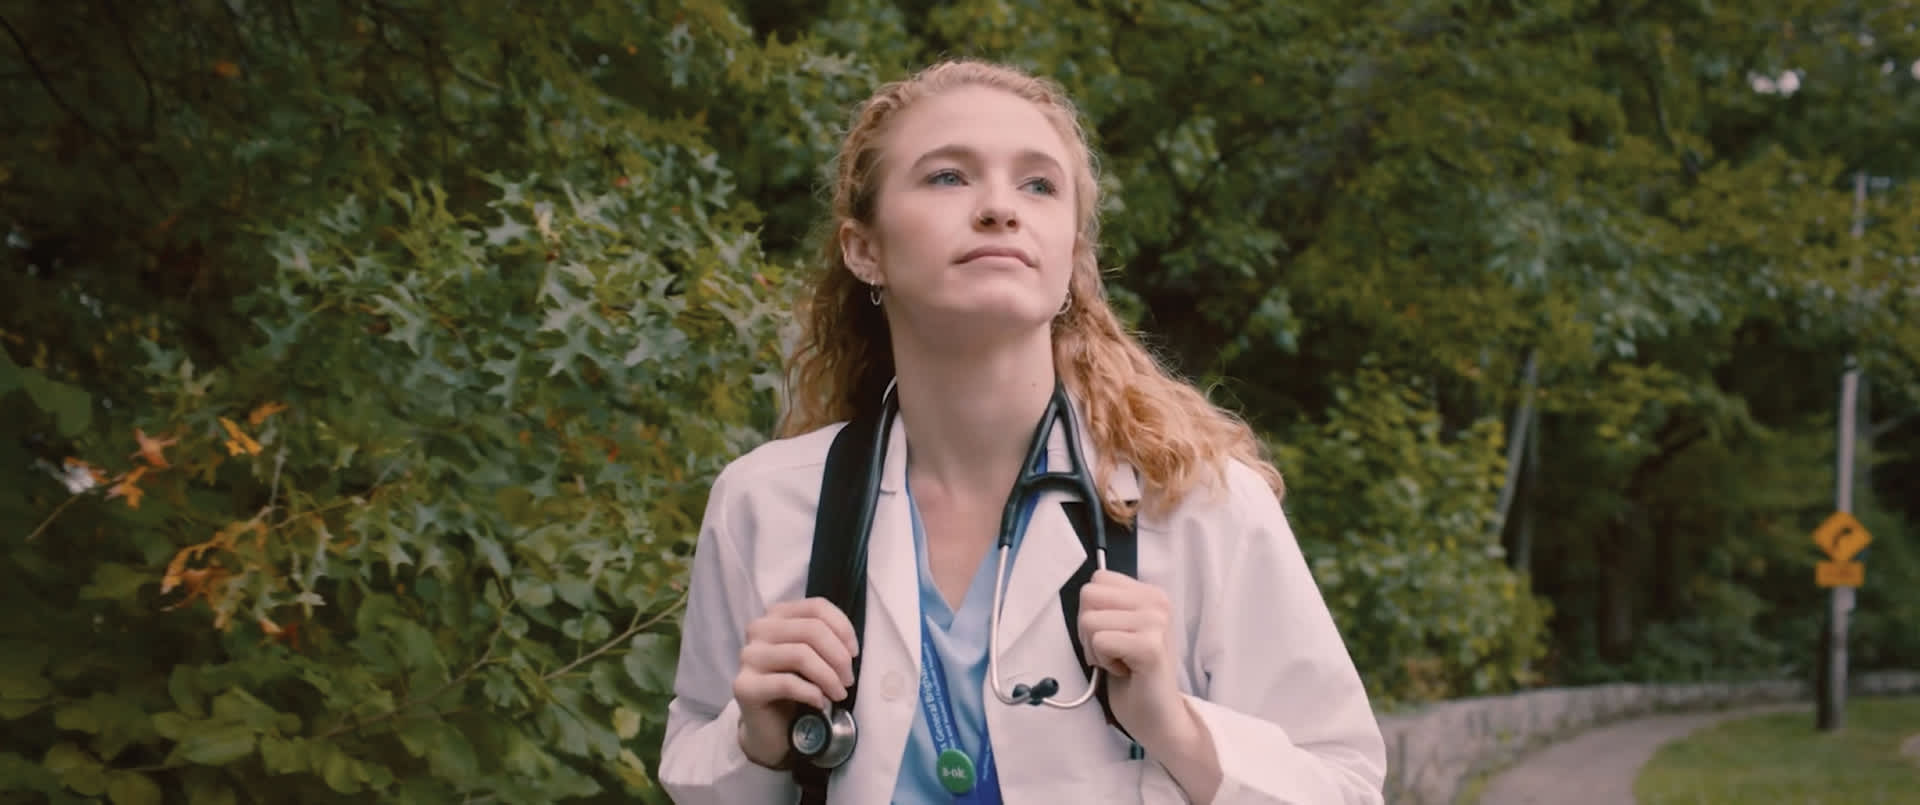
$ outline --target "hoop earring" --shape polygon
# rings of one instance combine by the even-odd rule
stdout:
[[[881,286],[875,285],[870,285],[869,298],[871,304],[876,307],[882,306],[882,290]]]
[[[1072,308],[1073,299],[1070,288],[1064,300],[1062,305],[1056,314],[1056,318],[1063,316]]]

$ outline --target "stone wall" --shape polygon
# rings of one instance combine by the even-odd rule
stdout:
[[[1509,765],[1523,752],[1592,727],[1644,714],[1713,710],[1745,705],[1811,700],[1812,688],[1804,681],[1668,684],[1619,684],[1536,690],[1511,695],[1440,702],[1409,713],[1381,717],[1388,754],[1387,801],[1391,805],[1452,805],[1465,782],[1477,775]],[[1920,695],[1920,672],[1886,671],[1851,674],[1851,695]]]

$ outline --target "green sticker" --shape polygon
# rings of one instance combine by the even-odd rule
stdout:
[[[975,768],[972,760],[967,754],[957,749],[949,749],[939,753],[937,771],[940,782],[947,790],[956,795],[964,794],[971,790],[975,781]]]

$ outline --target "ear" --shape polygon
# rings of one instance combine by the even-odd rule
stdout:
[[[854,221],[846,221],[841,224],[838,235],[843,260],[853,274],[862,281],[871,285],[884,286],[884,277],[880,269],[880,251],[877,242],[864,226]]]

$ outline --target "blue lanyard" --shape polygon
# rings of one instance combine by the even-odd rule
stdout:
[[[922,643],[921,703],[937,754],[944,755],[950,752],[964,752],[959,745],[959,737],[943,667],[924,618],[921,625]],[[973,785],[969,791],[954,796],[954,801],[962,805],[999,805],[1001,799],[990,739],[983,728],[980,755],[972,764]],[[936,770],[937,776],[948,773],[947,765],[943,762]]]
[[[1001,805],[1002,801],[990,738],[986,729],[982,729],[982,747],[978,758],[967,755],[961,747],[944,669],[937,648],[932,641],[926,617],[923,613],[921,621],[922,653],[922,671],[920,683],[921,704],[938,757],[942,758],[934,773],[944,786],[953,767],[944,760],[953,752],[972,761],[966,765],[973,778],[972,786],[963,793],[953,795],[956,805]],[[1016,534],[1022,534],[1038,502],[1036,496],[1025,501]],[[1044,473],[1047,461],[1042,455],[1039,470]]]

